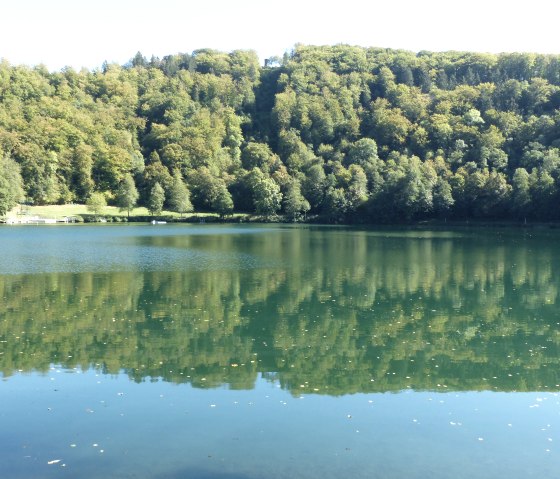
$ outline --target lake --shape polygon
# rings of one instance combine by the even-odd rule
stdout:
[[[1,226],[0,230],[0,425],[0,478],[48,478],[253,479],[262,478],[555,478],[560,468],[560,231],[498,228],[400,229],[356,229],[337,227],[275,225],[166,225]]]

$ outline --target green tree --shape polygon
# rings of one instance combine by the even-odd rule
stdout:
[[[214,176],[208,167],[202,167],[191,171],[188,178],[192,191],[192,201],[197,210],[200,209],[212,209],[212,205],[217,195],[219,184],[222,180]]]
[[[182,217],[184,213],[193,211],[193,207],[190,198],[190,193],[179,172],[175,171],[173,178],[173,182],[169,191],[169,203],[172,211],[179,213]]]
[[[165,200],[165,193],[161,185],[157,181],[150,191],[150,195],[148,204],[148,208],[152,216],[161,214]]]
[[[218,213],[222,219],[227,215],[231,214],[234,208],[234,205],[232,197],[226,186],[224,182],[220,182],[217,187],[216,191],[215,196],[212,202],[212,209]]]
[[[249,142],[243,149],[241,157],[243,167],[249,170],[256,167],[260,168],[263,171],[269,172],[273,163],[277,157],[272,152],[269,146],[263,143]]]
[[[319,164],[313,164],[307,171],[302,183],[302,192],[305,197],[309,199],[311,207],[316,211],[320,210],[325,195],[326,175],[323,166]]]
[[[330,186],[325,193],[325,197],[323,205],[323,212],[329,219],[331,221],[336,223],[345,221],[349,208],[348,199],[346,192],[343,188]]]
[[[169,191],[173,182],[173,178],[166,166],[162,164],[158,153],[154,151],[150,156],[150,163],[145,169],[143,174],[142,195],[143,202],[149,202],[149,198],[152,190],[157,182],[165,191]]]
[[[93,213],[96,217],[102,214],[104,209],[107,205],[106,199],[102,192],[93,192],[90,196],[86,202],[86,207],[89,212]]]
[[[452,189],[448,181],[444,178],[438,177],[436,181],[435,185],[433,189],[433,209],[436,214],[440,216],[446,216],[450,211],[455,202],[452,193]]]
[[[497,171],[493,171],[489,173],[483,189],[481,193],[480,201],[477,207],[482,212],[483,216],[491,218],[501,218],[505,216],[509,207],[512,188],[508,183],[505,174]]]
[[[351,145],[345,160],[346,165],[355,164],[359,165],[365,169],[371,165],[375,165],[379,159],[377,144],[372,138],[362,138]]]
[[[555,193],[555,187],[554,178],[545,170],[534,168],[530,175],[530,193],[533,204],[533,211],[537,218],[542,219],[546,219],[554,210],[553,205],[553,201]]]
[[[130,217],[130,210],[136,206],[139,196],[134,180],[130,174],[127,174],[121,183],[117,191],[115,199],[116,203],[120,211],[127,211],[127,216]]]
[[[286,193],[284,196],[284,210],[287,216],[293,221],[298,221],[310,210],[310,204],[301,193],[301,188],[298,181],[293,181],[288,185]]]
[[[531,203],[530,176],[524,168],[517,168],[512,179],[512,209],[515,216],[526,219],[527,214]]]
[[[412,128],[412,123],[404,116],[399,108],[389,108],[387,100],[383,99],[379,99],[374,102],[374,107],[372,113],[373,128],[371,133],[376,135],[380,142],[394,149],[400,149],[405,143],[408,135]]]
[[[367,178],[362,167],[356,164],[352,164],[348,169],[348,173],[351,175],[348,183],[347,194],[349,209],[353,211],[357,210],[362,205],[368,200],[367,182]]]
[[[266,216],[272,216],[281,208],[282,195],[280,188],[271,178],[265,177],[261,171],[257,168],[254,168],[250,176],[250,180],[252,191],[253,203],[256,213]]]
[[[19,202],[23,200],[23,193],[22,180],[19,166],[15,161],[8,157],[4,157],[0,156],[0,216],[3,216]]]
[[[92,176],[92,167],[93,161],[92,159],[93,149],[90,145],[79,144],[72,152],[71,156],[72,168],[71,172],[72,184],[72,188],[78,201],[83,201],[91,195],[95,186]]]

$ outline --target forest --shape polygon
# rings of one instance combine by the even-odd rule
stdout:
[[[125,211],[139,204],[157,216],[164,208],[175,212],[206,211],[225,217],[235,211],[255,214],[267,219],[281,217],[289,221],[312,220],[336,223],[389,223],[425,220],[502,219],[517,221],[552,221],[560,219],[560,126],[560,55],[451,52],[417,52],[341,45],[319,46],[296,45],[290,53],[261,62],[254,51],[223,52],[207,49],[147,59],[139,51],[126,65],[106,64],[92,71],[67,68],[52,73],[44,67],[13,66],[4,59],[0,64],[0,217],[18,203],[38,205],[104,201]]]

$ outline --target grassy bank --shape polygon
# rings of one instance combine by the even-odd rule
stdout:
[[[175,212],[165,210],[156,216],[152,216],[146,207],[137,207],[130,211],[130,215],[113,206],[106,206],[97,217],[105,219],[109,221],[129,221],[133,222],[142,221],[150,221],[151,219],[171,221],[189,221],[198,222],[203,220],[210,221],[215,221],[219,220],[219,216],[214,213],[207,213],[201,212],[193,213],[189,213],[182,216]],[[6,215],[6,219],[12,218],[35,217],[54,219],[60,220],[66,217],[76,218],[80,221],[95,221],[96,216],[87,210],[86,205],[80,204],[68,204],[64,205],[26,206],[19,206],[13,209]],[[241,213],[237,213],[232,215],[228,216],[227,221],[248,221],[249,215]]]
[[[32,216],[37,216],[47,218],[59,218],[73,216],[89,216],[93,214],[87,210],[86,205],[80,204],[68,204],[64,205],[27,206],[15,207],[7,216],[10,217],[25,215]],[[115,216],[126,217],[128,213],[119,211],[118,207],[110,206],[106,206],[99,216]],[[130,211],[130,216],[149,216],[149,212],[145,207],[140,207]],[[169,212],[163,212],[162,215],[175,215],[175,213]]]

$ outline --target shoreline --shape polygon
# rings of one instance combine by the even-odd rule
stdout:
[[[508,228],[531,229],[560,229],[560,222],[497,220],[423,220],[407,222],[329,222],[327,218],[318,215],[297,221],[291,220],[280,214],[274,217],[266,217],[237,212],[234,216],[223,217],[209,213],[197,213],[182,217],[163,215],[158,216],[136,215],[128,217],[119,215],[115,216],[109,215],[84,215],[64,217],[46,217],[34,216],[27,218],[19,218],[9,217],[0,219],[0,223],[8,226],[47,225],[108,224],[137,224],[141,223],[150,224],[178,224],[182,223],[191,224],[275,224],[321,226],[358,227],[425,229],[460,228]]]

